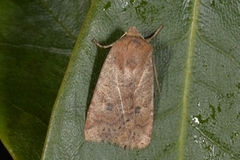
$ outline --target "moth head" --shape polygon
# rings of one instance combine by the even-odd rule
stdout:
[[[144,39],[137,29],[137,28],[133,26],[134,27],[129,28],[129,29],[126,33],[127,36],[131,36],[142,37]]]

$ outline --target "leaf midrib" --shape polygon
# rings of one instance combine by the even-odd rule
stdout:
[[[187,130],[186,123],[187,125],[188,113],[187,115],[188,100],[190,81],[191,71],[192,61],[192,57],[194,52],[195,40],[196,31],[197,21],[198,10],[199,0],[195,0],[194,2],[193,9],[192,22],[190,28],[189,40],[189,44],[187,50],[187,51],[186,71],[183,91],[182,108],[182,115],[180,125],[179,145],[178,149],[179,153],[179,160],[181,160],[185,159],[184,156],[184,151],[185,153],[184,146],[185,138]]]

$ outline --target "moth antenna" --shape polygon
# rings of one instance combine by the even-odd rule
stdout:
[[[160,32],[163,27],[161,24],[151,37],[144,39],[148,42],[149,42]]]
[[[102,45],[94,39],[92,39],[92,42],[96,45],[101,48],[108,48],[112,47],[114,43],[113,43],[109,45]]]

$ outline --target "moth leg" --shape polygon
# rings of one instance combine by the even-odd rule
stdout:
[[[160,86],[157,74],[156,65],[155,61],[154,63],[154,58],[152,58],[153,60],[153,66],[155,78],[156,83],[159,96],[160,98],[161,94]]]
[[[148,42],[150,42],[161,30],[163,26],[161,24],[151,37],[144,39]]]

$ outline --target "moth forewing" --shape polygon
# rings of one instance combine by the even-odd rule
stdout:
[[[131,27],[119,40],[110,45],[104,46],[95,41],[93,42],[98,46],[104,48],[112,47],[105,61],[98,79],[89,108],[84,131],[86,140],[93,141],[107,141],[118,145],[122,147],[131,149],[136,148],[141,149],[146,147],[151,142],[153,123],[153,106],[154,90],[152,53],[153,49],[151,45],[148,42],[161,30],[161,25],[153,36],[145,40],[135,27]]]

